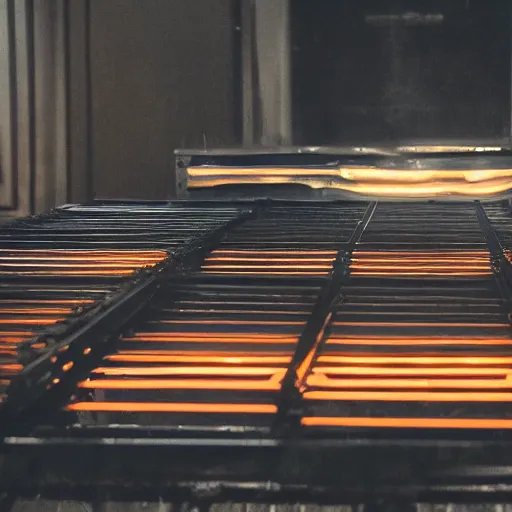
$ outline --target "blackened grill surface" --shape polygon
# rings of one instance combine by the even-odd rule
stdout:
[[[193,263],[165,282],[149,306],[131,322],[88,376],[80,381],[65,409],[78,414],[77,421],[89,425],[128,424],[148,427],[211,428],[220,429],[239,426],[272,432],[282,408],[284,379],[292,362],[297,360],[298,344],[325,290],[330,288],[336,261],[344,273],[329,311],[319,313],[325,320],[318,349],[310,351],[311,361],[302,362],[307,374],[290,409],[300,410],[300,422],[306,436],[311,428],[346,429],[426,428],[491,429],[511,428],[509,372],[512,362],[507,286],[499,285],[499,270],[493,262],[476,203],[379,203],[368,217],[368,203],[316,203],[267,204],[256,214],[228,230],[200,263]],[[502,203],[486,205],[487,219],[506,250],[512,218]],[[315,340],[305,340],[313,347]]]
[[[113,203],[108,205],[72,206],[61,208],[44,215],[18,220],[0,230],[0,400],[4,399],[12,379],[23,369],[23,362],[20,358],[20,347],[28,343],[35,353],[34,358],[47,349],[45,336],[55,338],[66,333],[85,311],[99,305],[114,292],[136,279],[140,272],[164,263],[174,252],[201,235],[227,223],[241,214],[242,210],[232,207],[213,208],[177,204],[173,207]]]
[[[365,210],[366,204],[356,205],[309,205],[267,208],[261,215],[234,228],[206,258],[200,269],[193,271],[178,282],[168,283],[142,318],[117,343],[115,353],[106,357],[102,365],[94,370],[88,379],[80,383],[76,401],[66,406],[72,410],[92,410],[100,412],[101,423],[134,423],[194,426],[203,425],[222,427],[227,425],[270,426],[277,411],[276,400],[285,371],[292,359],[298,340],[335,260],[343,251]],[[82,400],[85,391],[93,403]]]
[[[418,500],[471,490],[471,500],[498,484],[500,492],[509,493],[508,476],[497,468],[507,466],[510,449],[510,314],[509,252],[512,218],[505,204],[447,203],[267,202],[202,207],[194,202],[165,205],[157,216],[198,208],[197,224],[183,237],[180,221],[155,230],[163,235],[162,246],[144,238],[151,228],[137,234],[137,247],[181,254],[180,264],[157,276],[158,290],[150,302],[114,336],[104,339],[91,329],[91,354],[76,358],[66,383],[55,383],[33,410],[25,411],[24,422],[12,425],[6,443],[10,453],[0,471],[0,485],[62,496],[79,495],[85,489],[108,489],[122,497],[141,498],[151,488],[160,496],[186,490],[194,495],[208,481],[235,498],[249,492],[267,501],[283,491],[285,500],[339,502],[339,493],[347,492],[354,504],[371,486],[374,492],[393,493],[404,485]],[[110,206],[123,220],[134,207]],[[200,239],[200,255],[179,248],[196,247]]]
[[[490,256],[474,204],[441,206],[433,204],[416,205],[407,209],[400,205],[380,204],[352,257],[350,278],[343,290],[337,305],[330,333],[308,379],[308,387],[304,394],[308,409],[302,425],[339,427],[512,428],[510,410],[510,327],[505,298],[501,296],[490,262]],[[489,207],[491,221],[500,217],[501,207]]]

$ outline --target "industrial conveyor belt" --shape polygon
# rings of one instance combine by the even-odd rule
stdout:
[[[45,459],[54,481],[92,487],[169,487],[171,481],[182,490],[213,479],[220,487],[266,494],[278,492],[261,481],[279,482],[279,491],[325,493],[327,487],[354,492],[362,475],[376,483],[380,474],[388,482],[440,489],[448,477],[433,477],[441,466],[453,470],[463,449],[465,465],[503,465],[512,442],[506,435],[512,425],[511,399],[510,266],[508,250],[512,243],[512,218],[505,203],[451,202],[400,203],[267,201],[209,205],[191,202],[158,206],[97,205],[71,208],[65,214],[97,219],[103,210],[118,221],[137,225],[132,234],[140,251],[165,251],[165,255],[180,254],[179,263],[164,273],[148,272],[154,290],[114,335],[101,336],[101,329],[84,327],[79,351],[54,352],[49,373],[54,383],[39,401],[21,412],[22,421],[9,427],[6,444],[12,454],[0,475],[11,487],[30,468],[30,489],[49,485],[39,467]],[[100,472],[94,471],[94,460],[110,446],[116,455]],[[71,457],[84,457],[86,471],[68,466]],[[19,374],[17,381],[30,380],[30,367]],[[83,250],[62,237],[62,245]],[[400,443],[410,443],[411,452],[399,448]],[[116,316],[115,300],[108,318]],[[73,364],[63,379],[63,367]],[[84,238],[93,229],[83,226]],[[125,245],[124,234],[115,239]],[[401,464],[398,474],[390,467]],[[464,485],[476,485],[465,477]]]

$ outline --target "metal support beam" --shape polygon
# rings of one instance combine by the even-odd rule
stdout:
[[[284,377],[281,386],[277,418],[275,425],[276,429],[295,427],[301,413],[299,403],[301,399],[307,377],[325,340],[325,336],[333,315],[333,308],[336,300],[339,296],[348,275],[352,254],[364,231],[370,222],[377,207],[377,202],[370,202],[363,216],[356,226],[346,246],[338,253],[329,279],[321,290],[311,313],[297,344],[292,360]]]

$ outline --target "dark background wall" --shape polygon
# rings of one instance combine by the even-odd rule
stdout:
[[[502,0],[360,0],[292,0],[293,96],[294,143],[333,144],[350,141],[371,141],[424,138],[499,138],[510,135],[510,73],[511,3]],[[439,24],[409,26],[405,23],[386,23],[380,27],[367,21],[367,15],[386,15],[412,12],[427,14],[442,14],[444,20]]]
[[[236,123],[237,90],[235,83],[234,43],[236,35],[234,2],[230,0],[92,0],[90,17],[91,29],[91,81],[93,192],[96,197],[115,197],[156,199],[169,197],[173,190],[173,149],[183,147],[213,147],[234,145],[242,140]]]
[[[510,134],[510,39],[511,29],[510,2],[497,0],[389,0],[291,0],[292,57],[292,94],[294,143],[315,145],[424,138],[504,138]],[[237,0],[91,0],[90,35],[93,194],[97,197],[168,198],[173,192],[173,150],[182,147],[217,147],[237,145],[242,142],[240,100],[241,80],[236,9]],[[366,22],[366,15],[403,13],[409,11],[443,14],[443,23],[426,26],[375,26]]]

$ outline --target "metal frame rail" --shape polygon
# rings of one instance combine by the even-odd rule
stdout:
[[[377,202],[370,202],[363,217],[358,223],[351,236],[346,248],[339,252],[334,263],[332,272],[326,285],[322,288],[306,325],[300,337],[286,374],[282,382],[277,416],[276,429],[283,428],[287,430],[297,426],[296,422],[301,400],[302,391],[306,377],[316,356],[332,317],[332,310],[334,302],[340,293],[343,282],[347,275],[350,263],[351,256],[356,244],[370,221],[377,206]]]

